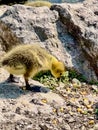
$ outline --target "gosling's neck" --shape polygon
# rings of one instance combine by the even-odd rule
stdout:
[[[40,69],[45,70],[51,70],[53,64],[56,64],[58,61],[54,56],[50,55],[49,54],[42,68]]]
[[[52,56],[51,55],[50,62],[50,70],[52,67],[52,65],[57,63],[58,61],[56,57]]]

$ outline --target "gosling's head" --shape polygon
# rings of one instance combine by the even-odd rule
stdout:
[[[52,75],[57,78],[60,78],[64,71],[65,71],[65,67],[64,63],[63,63],[59,61],[55,62],[52,63],[51,71]]]

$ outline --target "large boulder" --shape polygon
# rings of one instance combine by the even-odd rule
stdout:
[[[86,28],[89,35],[90,31],[90,27],[85,28],[86,24],[86,22],[84,26],[83,20],[79,19],[82,14],[77,11],[75,11],[75,9],[82,10],[81,8],[85,8],[87,14],[88,13],[89,15],[89,9],[84,6],[88,6],[87,5],[83,3],[84,4],[79,4],[80,8],[74,4],[68,4],[54,5],[50,8],[53,10],[51,10],[47,7],[37,7],[39,8],[22,5],[19,5],[7,6],[5,10],[1,14],[0,19],[1,23],[0,24],[1,32],[6,33],[5,38],[3,37],[2,33],[0,33],[0,40],[2,43],[4,49],[4,45],[5,47],[5,51],[7,51],[12,47],[18,43],[18,44],[23,43],[27,43],[31,44],[33,43],[40,42],[42,46],[43,46],[60,60],[62,60],[68,68],[73,68],[84,75],[88,80],[97,80],[98,75],[96,67],[97,57],[97,53],[92,53],[95,52],[91,41],[89,37],[83,37],[85,36],[82,32],[86,30]],[[9,37],[12,37],[12,42],[8,39],[8,33],[7,31],[2,29],[1,27],[2,23],[9,28],[11,33],[10,33]],[[68,33],[69,32],[73,33],[72,34],[72,35]],[[6,39],[6,42],[4,41],[2,40]],[[6,43],[7,41],[7,46],[6,48]],[[75,12],[77,12],[77,16]],[[93,39],[95,40],[97,41],[97,39]],[[95,46],[94,42],[93,40],[93,43]],[[13,37],[12,35],[13,32]],[[98,45],[96,48],[97,49]],[[92,47],[91,49],[89,48]]]
[[[67,61],[68,59],[69,61],[69,55],[65,50],[59,38],[58,37],[58,29],[56,28],[63,28],[61,27],[57,27],[63,24],[58,20],[59,18],[57,11],[52,11],[47,7],[38,7],[40,8],[26,6],[22,5],[13,5],[15,6],[10,6],[4,10],[4,14],[3,12],[0,18],[0,19],[2,22],[1,23],[6,24],[11,30],[9,31],[14,33],[14,37],[17,37],[19,41],[19,43],[21,42],[25,44],[30,44],[38,42],[40,42],[42,46],[46,47],[47,49],[48,50],[59,59],[65,62],[65,56]],[[9,39],[5,38],[8,42],[10,44],[8,45],[12,47],[16,44],[16,41],[14,40],[11,41],[15,42],[14,44],[12,44],[10,43]],[[1,28],[1,31],[8,34],[9,33],[5,30],[4,30]],[[3,43],[3,44],[1,45],[6,46],[4,41],[0,38]],[[1,32],[0,36],[3,37]],[[8,48],[6,47],[5,48],[8,50]],[[2,6],[1,8],[3,8]],[[0,25],[1,27],[1,24]]]
[[[98,1],[96,0],[87,0],[82,3],[72,4],[67,4],[53,5],[51,8],[51,10],[55,10],[58,11],[60,18],[60,19],[65,26],[66,24],[66,27],[69,33],[71,33],[77,41],[82,50],[84,55],[89,62],[88,67],[89,68],[93,70],[96,76],[95,76],[96,78],[94,79],[98,80]],[[86,68],[85,71],[87,71]],[[93,78],[94,74],[92,77]]]

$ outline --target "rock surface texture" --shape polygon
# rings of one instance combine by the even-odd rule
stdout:
[[[95,72],[89,75],[98,81],[98,1],[96,0],[87,0],[83,2],[85,3],[73,4],[68,4],[54,5],[50,8],[53,10],[54,10],[58,11],[60,18],[60,19],[64,25],[66,25],[68,32],[70,32],[78,42],[78,43],[82,50],[84,55],[89,62],[88,66],[86,67],[91,69],[92,66],[92,70]],[[83,67],[83,68],[86,72],[86,68]],[[93,76],[96,75],[95,77]]]
[[[1,14],[0,19],[2,22],[0,24],[1,28],[0,40],[2,43],[4,50],[6,51],[8,50],[15,45],[22,43],[28,43],[32,44],[33,43],[40,42],[42,46],[44,46],[54,55],[59,59],[63,61],[67,67],[73,68],[84,75],[87,79],[88,81],[93,80],[97,81],[98,77],[98,68],[97,64],[98,60],[98,52],[97,54],[98,48],[98,35],[97,28],[98,30],[97,22],[98,18],[97,11],[98,2],[95,0],[93,2],[91,1],[84,1],[84,3],[70,4],[66,4],[54,5],[51,7],[51,11],[48,7],[39,7],[39,8],[21,5],[6,6],[0,7],[2,11],[0,13]],[[10,33],[2,28],[2,23],[6,24],[10,29]],[[3,32],[4,35],[2,35],[2,30]],[[13,32],[14,34],[11,33]]]

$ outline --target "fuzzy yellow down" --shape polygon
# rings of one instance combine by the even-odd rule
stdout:
[[[39,7],[46,6],[50,8],[52,4],[53,3],[51,3],[47,1],[33,1],[31,2],[26,2],[25,4],[26,6]]]

